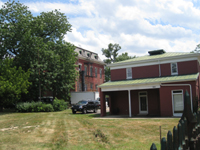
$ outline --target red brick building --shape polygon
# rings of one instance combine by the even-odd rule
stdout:
[[[183,100],[183,96],[186,90],[188,91],[192,100],[191,109],[193,109],[193,103],[195,98],[199,99],[200,91],[200,77],[199,79],[200,66],[199,62],[200,58],[200,54],[194,53],[167,53],[163,50],[158,50],[154,51],[149,51],[149,55],[111,64],[109,66],[111,70],[111,82],[107,82],[99,86],[101,89],[100,97],[101,99],[101,117],[106,115],[105,99],[105,95],[108,95],[109,97],[110,114],[114,114],[134,116],[138,115],[159,116],[181,116],[184,106]]]
[[[99,90],[98,86],[103,83],[104,83],[105,78],[104,71],[104,67],[105,63],[99,58],[98,54],[84,49],[79,47],[76,47],[75,51],[78,53],[78,59],[77,63],[79,72],[79,76],[77,81],[75,85],[75,92],[86,91],[99,91]]]

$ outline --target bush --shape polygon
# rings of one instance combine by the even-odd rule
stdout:
[[[54,110],[52,105],[50,104],[45,104],[41,102],[35,102],[34,101],[30,102],[18,103],[16,106],[16,111],[19,112],[53,112]]]
[[[54,111],[62,111],[68,108],[68,103],[63,100],[58,100],[60,99],[55,98],[53,102],[53,107]]]

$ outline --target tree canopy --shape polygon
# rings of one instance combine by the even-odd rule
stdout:
[[[67,18],[64,14],[57,10],[55,10],[48,12],[41,12],[39,16],[34,17],[28,9],[28,7],[21,3],[10,0],[4,4],[0,11],[1,18],[0,19],[0,44],[1,42],[0,60],[6,57],[10,57],[14,58],[14,65],[19,66],[25,71],[31,69],[31,72],[29,80],[32,84],[29,89],[29,97],[26,98],[37,99],[38,97],[38,90],[41,85],[42,93],[47,90],[52,90],[54,96],[65,98],[69,95],[69,90],[73,87],[76,77],[77,73],[75,69],[76,56],[77,56],[74,52],[75,47],[71,44],[64,41],[64,37],[67,33],[71,31],[71,24],[69,23]],[[60,93],[62,90],[62,94]]]
[[[121,48],[122,47],[118,45],[120,44],[113,44],[111,43],[109,44],[107,49],[102,48],[102,51],[103,55],[106,55],[104,56],[108,58],[103,61],[107,64],[108,64],[116,62],[124,61],[125,60],[134,58],[137,56],[128,56],[128,53],[127,52],[123,53],[122,54],[118,56],[118,52]],[[110,80],[110,68],[106,66],[104,70],[105,70],[105,78],[106,82]]]
[[[28,70],[27,72],[23,71],[21,67],[17,68],[16,66],[13,66],[13,59],[5,58],[7,59],[0,60],[0,101],[1,105],[0,106],[0,110],[2,110],[2,107],[12,104],[16,104],[16,103],[20,98],[22,93],[26,93],[29,91],[27,90],[31,83],[28,80],[28,79],[30,75],[30,71]]]
[[[196,50],[191,51],[191,53],[199,53],[200,51],[200,44],[198,44],[195,49]]]

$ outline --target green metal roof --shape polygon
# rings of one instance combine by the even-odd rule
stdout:
[[[156,78],[152,78],[136,79],[131,80],[115,81],[107,82],[98,86],[101,88],[103,87],[114,86],[131,85],[143,84],[154,83],[167,83],[172,82],[185,81],[189,81],[196,80],[199,75],[199,73],[195,73],[197,74],[184,75],[176,76],[160,77]]]
[[[184,55],[189,55],[193,53],[183,52],[166,52],[168,53],[159,54],[150,56],[150,55],[138,57],[131,59],[119,62],[113,63],[115,64],[125,62],[130,62],[139,61],[146,60],[157,59],[161,59],[167,57],[179,56]]]

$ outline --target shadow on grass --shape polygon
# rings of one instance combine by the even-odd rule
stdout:
[[[15,109],[4,109],[1,113],[0,111],[0,116],[3,115],[11,114],[12,113],[16,113]]]

